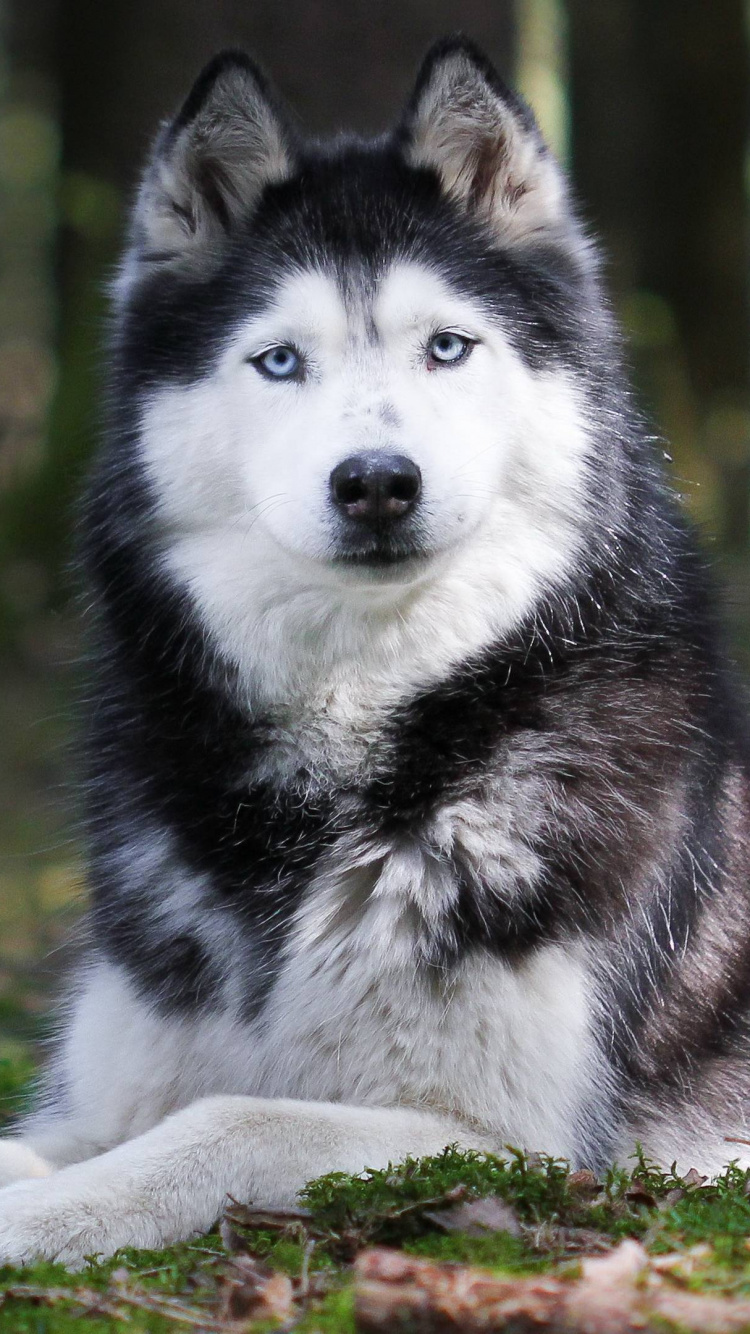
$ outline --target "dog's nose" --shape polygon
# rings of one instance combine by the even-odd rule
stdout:
[[[405,515],[414,507],[421,493],[421,473],[416,464],[406,457],[379,451],[373,451],[354,455],[344,460],[333,469],[330,478],[331,493],[336,506],[350,518],[366,523],[388,523]]]

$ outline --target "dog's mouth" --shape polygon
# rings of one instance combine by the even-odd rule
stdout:
[[[352,567],[362,567],[385,568],[403,565],[413,561],[423,561],[429,558],[429,553],[425,551],[418,551],[413,549],[409,551],[395,551],[388,549],[379,548],[366,553],[345,553],[334,556],[334,564]]]
[[[333,564],[339,567],[372,572],[403,570],[416,564],[423,565],[433,553],[418,533],[409,534],[379,533],[374,531],[367,534],[361,533],[347,537],[339,537],[330,555]]]

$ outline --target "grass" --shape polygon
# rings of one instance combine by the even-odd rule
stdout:
[[[589,1174],[571,1173],[564,1162],[542,1156],[531,1160],[514,1150],[499,1158],[448,1148],[440,1155],[354,1176],[335,1173],[311,1183],[300,1198],[307,1215],[299,1220],[265,1217],[255,1227],[253,1215],[237,1210],[225,1231],[160,1252],[123,1251],[104,1263],[92,1258],[82,1273],[70,1274],[63,1267],[45,1262],[22,1270],[0,1269],[0,1334],[99,1334],[119,1328],[160,1334],[193,1328],[218,1329],[231,1311],[232,1293],[242,1284],[242,1265],[256,1265],[307,1286],[309,1295],[293,1328],[303,1334],[353,1334],[355,1326],[348,1265],[363,1245],[384,1243],[435,1260],[469,1262],[511,1276],[553,1270],[625,1236],[638,1238],[653,1255],[679,1251],[686,1257],[682,1285],[697,1290],[750,1297],[750,1173],[732,1165],[713,1183],[680,1178],[637,1158],[627,1170],[613,1169],[598,1183]],[[445,1210],[489,1195],[504,1202],[515,1229],[472,1235],[465,1231],[447,1231]],[[0,1059],[0,1107],[5,1118],[22,1104],[32,1068],[29,1057]],[[249,1321],[242,1328],[261,1330],[279,1328],[275,1323]]]

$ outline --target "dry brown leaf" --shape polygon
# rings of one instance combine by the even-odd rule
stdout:
[[[653,1257],[650,1261],[651,1268],[658,1273],[666,1273],[679,1279],[689,1278],[706,1261],[712,1257],[712,1248],[707,1243],[700,1243],[682,1251]]]
[[[624,1198],[630,1202],[636,1204],[640,1204],[650,1208],[657,1208],[658,1202],[656,1197],[636,1180],[635,1178],[633,1182],[625,1192]]]
[[[383,1249],[364,1252],[356,1263],[355,1321],[359,1334],[383,1334],[407,1326],[418,1334],[489,1334],[512,1327],[514,1334],[538,1334],[544,1330],[574,1334],[629,1334],[666,1321],[698,1334],[739,1334],[750,1326],[750,1300],[703,1295],[681,1290],[669,1281],[667,1256],[654,1265],[640,1243],[627,1239],[605,1257],[582,1260],[579,1276],[505,1279],[466,1265],[436,1264]]]
[[[425,1212],[424,1217],[447,1232],[460,1232],[475,1237],[503,1231],[519,1237],[522,1232],[519,1220],[513,1208],[497,1197],[490,1196],[461,1203],[451,1208]]]
[[[575,1193],[584,1195],[595,1194],[599,1188],[599,1183],[595,1174],[590,1169],[580,1169],[569,1174],[567,1181],[568,1188]]]
[[[225,1319],[236,1321],[271,1319],[287,1321],[293,1317],[295,1309],[292,1281],[284,1274],[274,1271],[256,1257],[246,1254],[236,1256],[225,1272],[222,1282],[223,1295],[222,1314]]]
[[[378,1334],[407,1326],[420,1334],[499,1329],[511,1321],[518,1334],[527,1329],[549,1326],[559,1308],[559,1281],[546,1279],[505,1282],[481,1270],[461,1265],[440,1265],[412,1258],[399,1252],[380,1249],[362,1253],[355,1265],[355,1324],[360,1334]],[[524,1288],[519,1304],[518,1287]]]

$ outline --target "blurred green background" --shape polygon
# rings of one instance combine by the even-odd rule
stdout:
[[[656,426],[668,439],[678,486],[711,547],[726,593],[737,658],[750,667],[748,311],[748,3],[744,0],[383,0],[210,0],[0,0],[0,1059],[24,1041],[58,982],[85,896],[76,825],[74,726],[80,634],[70,563],[75,500],[96,436],[106,285],[119,249],[125,207],[152,132],[183,95],[203,62],[222,45],[244,46],[267,66],[305,126],[319,132],[345,125],[375,131],[386,125],[402,102],[424,49],[436,36],[460,28],[472,35],[531,100],[557,153],[571,166],[586,217],[605,240],[613,296],[630,334],[634,375]]]

